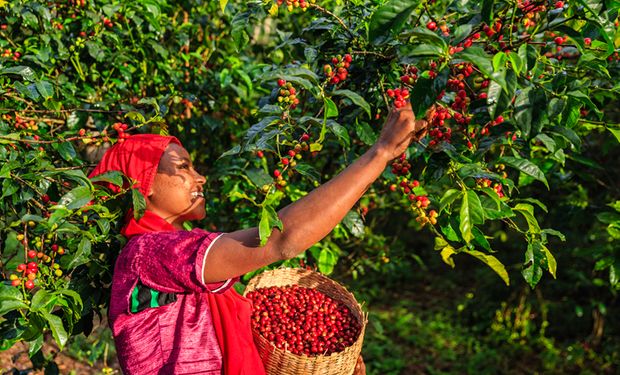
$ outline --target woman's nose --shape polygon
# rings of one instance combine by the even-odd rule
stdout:
[[[195,172],[195,179],[198,184],[203,185],[206,183],[206,177],[196,171]]]

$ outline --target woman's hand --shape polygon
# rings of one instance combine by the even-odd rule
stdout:
[[[406,106],[399,108],[394,108],[390,113],[384,125],[379,138],[375,145],[381,153],[385,154],[389,161],[396,158],[406,151],[411,142],[416,142],[426,134],[428,123],[425,119],[420,120],[416,120],[410,102]],[[431,117],[435,107],[431,107],[427,112],[426,118]]]
[[[366,368],[365,364],[361,355],[358,358],[354,371],[352,375],[365,375],[366,373]]]

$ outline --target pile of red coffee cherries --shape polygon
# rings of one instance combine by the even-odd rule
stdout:
[[[342,351],[353,344],[357,339],[361,330],[361,325],[346,306],[340,302],[315,289],[295,285],[291,286],[262,288],[254,290],[245,296],[253,301],[252,328],[280,349],[286,350],[298,355],[314,356],[319,355],[328,355]]]

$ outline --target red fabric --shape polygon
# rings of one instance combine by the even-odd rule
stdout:
[[[172,142],[181,145],[180,141],[176,137],[168,136],[162,136],[154,134],[140,134],[130,136],[123,142],[118,142],[108,150],[106,152],[101,160],[89,176],[91,178],[109,171],[120,171],[135,182],[134,187],[139,188],[140,192],[146,197],[148,195],[150,187],[154,179],[160,159],[168,145]],[[113,191],[118,192],[119,188],[111,184],[104,184]]]
[[[266,374],[263,365],[253,340],[250,321],[251,313],[251,303],[230,287],[226,292],[220,294],[212,293],[207,293],[210,305],[214,327],[223,358],[224,375],[259,375]],[[120,171],[135,181],[134,187],[138,187],[144,196],[148,196],[149,189],[154,179],[161,156],[170,142],[181,144],[176,137],[166,137],[152,134],[132,135],[121,143],[117,143],[105,153],[102,159],[88,177],[92,177],[113,170]],[[144,233],[176,230],[173,226],[157,215],[147,210],[141,220],[135,220],[132,215],[127,217],[126,224],[122,232],[127,238]]]

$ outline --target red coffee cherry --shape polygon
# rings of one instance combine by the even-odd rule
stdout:
[[[429,21],[431,22],[428,22],[426,26],[429,30],[434,31],[437,29],[437,24],[433,21]]]

